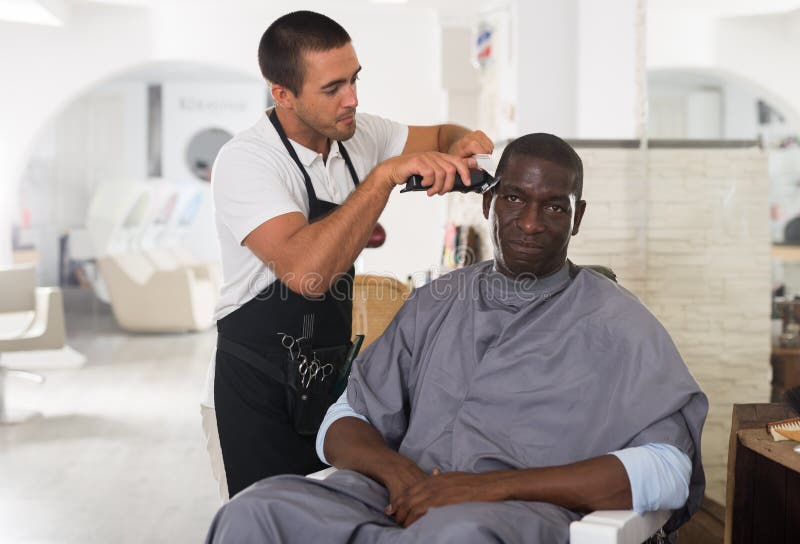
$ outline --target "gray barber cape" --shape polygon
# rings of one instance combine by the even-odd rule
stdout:
[[[368,418],[389,444],[429,473],[433,470],[478,472],[562,465],[649,443],[667,443],[685,452],[694,461],[688,503],[669,520],[668,529],[678,528],[699,506],[705,486],[700,457],[700,435],[709,404],[661,324],[631,293],[596,272],[567,265],[558,272],[540,280],[513,280],[494,270],[493,262],[483,262],[447,275],[414,292],[382,336],[355,363],[346,394],[353,409]],[[405,530],[383,513],[389,498],[383,486],[360,474],[342,469],[322,482],[298,476],[278,476],[253,484],[218,512],[206,542],[388,543],[413,542],[438,543],[548,543],[569,542],[569,523],[581,515],[548,503],[519,501],[457,504],[433,509]]]

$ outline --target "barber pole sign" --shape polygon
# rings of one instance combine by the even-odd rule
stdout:
[[[493,30],[489,24],[482,22],[478,24],[475,46],[475,63],[479,68],[484,68],[488,65],[492,58],[492,38]]]

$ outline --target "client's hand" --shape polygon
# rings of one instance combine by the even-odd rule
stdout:
[[[387,507],[387,514],[393,515],[396,522],[406,528],[424,515],[430,508],[452,504],[468,502],[489,502],[502,500],[499,491],[494,484],[495,480],[488,473],[478,474],[459,472],[440,473],[437,468],[432,476],[421,480],[408,488],[398,499],[390,504],[391,513]]]
[[[407,459],[408,462],[402,462],[393,468],[391,475],[385,479],[385,486],[389,493],[389,505],[385,508],[386,515],[392,515],[394,512],[394,506],[400,497],[404,495],[408,489],[426,479],[431,477],[423,471],[414,463]]]

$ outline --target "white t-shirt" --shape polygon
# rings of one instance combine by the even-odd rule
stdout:
[[[277,132],[268,118],[269,109],[254,126],[238,134],[221,148],[212,170],[212,188],[215,220],[222,260],[223,280],[220,297],[215,312],[215,319],[219,320],[243,305],[276,279],[274,273],[242,243],[249,233],[269,219],[291,212],[301,212],[308,218],[309,208],[303,175],[286,150]],[[369,114],[357,113],[355,135],[343,144],[361,181],[377,164],[401,153],[406,143],[408,132],[407,126]],[[341,204],[355,188],[337,142],[333,142],[326,162],[321,154],[290,140],[300,160],[310,177],[318,199]],[[214,356],[207,374],[204,404],[213,408]]]

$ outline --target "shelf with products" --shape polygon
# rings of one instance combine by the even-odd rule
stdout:
[[[441,265],[443,269],[452,270],[473,264],[480,261],[480,245],[478,231],[470,225],[461,225],[451,221],[446,226]]]

